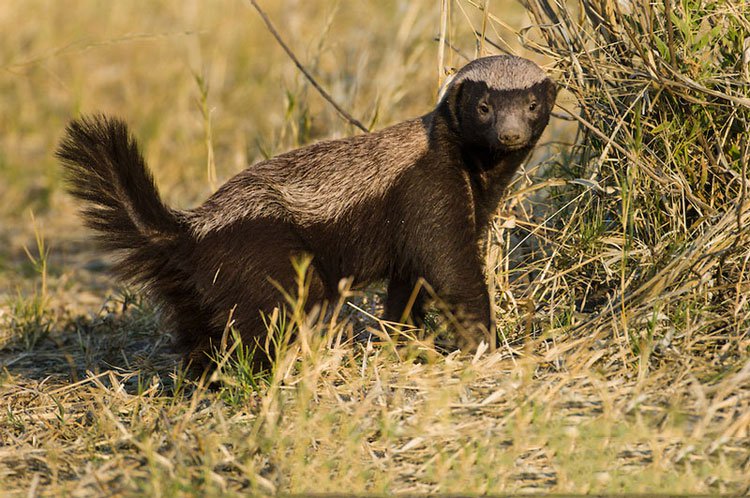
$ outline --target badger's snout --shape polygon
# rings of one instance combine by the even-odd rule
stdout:
[[[519,143],[523,141],[523,134],[521,130],[517,129],[512,129],[508,130],[503,130],[499,133],[498,138],[501,143],[505,145],[511,145]]]
[[[520,119],[517,116],[509,115],[497,120],[497,125],[496,130],[497,140],[502,147],[511,149],[521,147],[527,145],[531,138],[531,130],[529,126],[524,120]]]

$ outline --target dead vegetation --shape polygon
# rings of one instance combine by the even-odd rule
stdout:
[[[327,10],[299,2],[268,11],[299,56],[337,102],[367,125],[378,127],[428,110],[441,75],[433,74],[437,55],[442,67],[461,66],[463,56],[508,50],[536,57],[567,90],[559,101],[557,129],[520,177],[494,225],[488,263],[501,336],[499,351],[470,357],[436,354],[428,336],[400,342],[369,315],[377,309],[377,294],[349,296],[337,324],[321,324],[302,315],[298,295],[270,326],[283,345],[271,373],[253,374],[243,353],[223,362],[219,387],[186,378],[160,329],[157,312],[130,291],[108,291],[104,262],[94,260],[61,187],[50,151],[66,120],[76,109],[112,111],[124,116],[147,140],[147,155],[170,200],[185,205],[204,196],[215,169],[224,178],[253,160],[321,137],[355,132],[305,82],[263,29],[249,5],[239,2],[220,12],[211,4],[162,2],[137,31],[145,14],[129,4],[114,4],[107,18],[100,4],[80,2],[74,9],[30,3],[24,13],[12,6],[0,7],[0,36],[0,69],[0,168],[3,172],[0,274],[3,290],[0,366],[0,488],[29,495],[96,494],[198,495],[353,492],[366,493],[748,493],[750,486],[750,337],[747,168],[750,85],[750,22],[743,2],[688,1],[660,6],[623,1],[582,1],[576,6],[529,0],[516,12],[497,2],[454,0],[437,10],[432,2],[343,3]],[[365,16],[375,28],[363,42],[361,19]],[[35,12],[49,23],[22,22]]]

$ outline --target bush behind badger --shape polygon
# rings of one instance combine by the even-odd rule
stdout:
[[[274,282],[289,290],[296,276],[290,259],[300,254],[312,255],[308,304],[337,300],[339,280],[351,277],[355,286],[388,278],[385,320],[399,321],[420,278],[424,279],[460,320],[458,346],[468,351],[495,332],[479,244],[507,185],[546,127],[557,92],[556,85],[532,62],[515,56],[494,56],[474,60],[456,74],[433,112],[373,133],[316,143],[255,164],[226,182],[204,204],[192,210],[178,211],[164,205],[136,144],[122,121],[101,116],[85,117],[71,122],[56,154],[64,164],[71,194],[88,203],[82,214],[87,225],[97,231],[103,248],[121,255],[115,271],[122,278],[142,285],[152,299],[166,311],[167,320],[174,326],[179,346],[193,360],[204,361],[209,350],[220,342],[229,311],[234,308],[235,324],[245,344],[262,343],[267,332],[262,317],[284,302]],[[411,309],[411,318],[419,324],[424,316],[425,295],[420,291]]]

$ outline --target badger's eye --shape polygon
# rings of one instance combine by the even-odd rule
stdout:
[[[536,101],[532,101],[529,105],[529,110],[532,111],[536,110],[538,104]]]
[[[478,109],[481,114],[485,115],[489,113],[490,111],[490,109],[488,105],[484,103],[483,103],[479,105]]]

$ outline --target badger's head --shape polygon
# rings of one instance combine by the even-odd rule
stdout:
[[[476,59],[462,68],[447,85],[438,108],[446,116],[449,126],[458,136],[462,144],[495,152],[520,150],[534,145],[547,125],[557,92],[557,86],[535,63],[520,57],[504,55]]]

